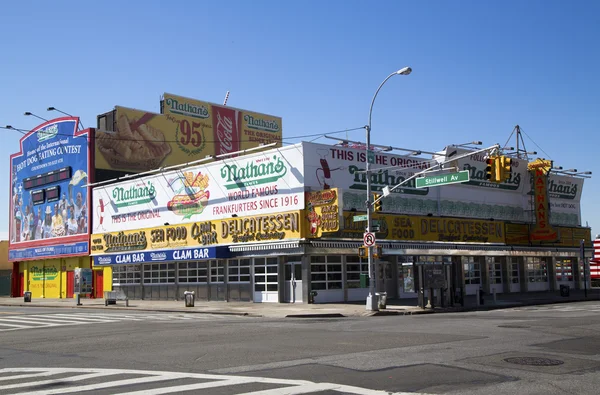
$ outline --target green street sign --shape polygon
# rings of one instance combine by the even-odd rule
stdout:
[[[355,215],[353,218],[353,222],[356,222],[367,221],[367,215]]]
[[[416,188],[424,188],[429,187],[440,186],[449,184],[458,183],[468,182],[470,179],[468,170],[464,170],[456,173],[449,173],[441,175],[416,178]]]
[[[368,163],[370,164],[374,164],[375,162],[375,155],[374,151],[370,150],[367,153]]]

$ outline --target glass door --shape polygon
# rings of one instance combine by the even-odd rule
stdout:
[[[291,261],[284,264],[284,302],[291,303],[303,303],[302,292],[302,280],[301,261]]]
[[[279,303],[278,287],[278,258],[274,257],[268,258],[254,258],[254,302],[272,302]]]

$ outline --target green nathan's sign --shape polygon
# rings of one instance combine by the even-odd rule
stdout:
[[[456,183],[461,183],[469,181],[469,171],[465,170],[454,173],[450,173],[439,175],[416,178],[416,188],[424,188],[428,187],[439,186]]]

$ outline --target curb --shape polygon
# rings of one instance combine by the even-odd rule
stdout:
[[[245,312],[241,312],[211,311],[185,310],[178,310],[162,308],[149,308],[129,307],[117,306],[113,307],[99,306],[93,306],[59,305],[35,304],[36,305],[21,303],[16,303],[14,304],[0,304],[0,307],[4,306],[7,307],[26,307],[55,308],[86,309],[112,310],[116,310],[154,312],[177,313],[190,314],[188,313],[197,314],[202,314],[225,315],[238,316],[257,317],[255,318],[263,317],[263,315]]]
[[[285,318],[345,318],[348,317],[340,313],[325,313],[321,314],[316,313],[312,314],[294,314],[286,315]]]

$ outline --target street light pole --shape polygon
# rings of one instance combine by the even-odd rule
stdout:
[[[371,227],[371,218],[372,206],[371,185],[370,170],[369,155],[371,147],[370,141],[371,123],[373,106],[378,93],[384,84],[392,77],[396,75],[409,75],[413,70],[409,67],[405,67],[390,74],[379,86],[374,95],[370,106],[368,123],[365,127],[366,131],[366,162],[365,169],[367,181],[366,187],[367,191],[366,209],[367,217],[367,227],[366,231],[370,233]],[[374,269],[373,247],[369,246],[367,247],[368,255],[369,285],[369,294],[366,301],[366,309],[372,311],[378,311],[378,302],[375,294],[376,286],[375,288],[376,275]]]

